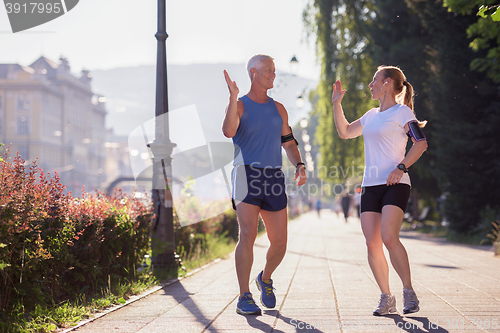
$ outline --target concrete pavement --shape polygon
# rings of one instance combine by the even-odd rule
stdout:
[[[458,245],[410,232],[401,232],[402,239],[410,258],[414,288],[419,296],[421,311],[410,315],[402,315],[402,285],[394,269],[390,267],[391,292],[396,295],[398,313],[382,317],[374,317],[371,313],[379,298],[380,293],[367,262],[365,245],[359,222],[356,218],[350,218],[347,224],[330,211],[323,211],[320,219],[313,211],[289,223],[289,245],[285,259],[273,275],[277,304],[275,309],[263,308],[262,316],[245,316],[235,313],[238,291],[233,255],[190,276],[74,330],[74,332],[138,332],[142,333],[173,332],[399,332],[500,332],[500,258],[496,258],[488,247]],[[254,262],[252,278],[256,277],[264,265],[268,241],[265,235],[258,239],[254,248]],[[251,290],[258,304],[259,293],[252,279]]]

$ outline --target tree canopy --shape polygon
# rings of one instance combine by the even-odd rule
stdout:
[[[375,105],[370,98],[367,77],[373,76],[371,59],[364,53],[367,41],[365,34],[365,21],[371,20],[370,13],[366,6],[370,2],[365,0],[359,1],[327,0],[329,1],[311,1],[304,12],[304,21],[310,34],[315,34],[317,38],[316,42],[318,57],[321,61],[321,78],[316,92],[317,98],[314,111],[320,119],[315,138],[315,142],[320,145],[320,166],[325,172],[319,174],[323,179],[337,183],[342,183],[350,176],[362,174],[363,156],[363,143],[361,138],[346,141],[339,138],[334,125],[331,104],[332,87],[337,78],[341,79],[347,92],[343,100],[343,105],[346,117],[350,121],[354,121]]]
[[[472,60],[470,65],[472,70],[477,70],[483,72],[487,72],[488,77],[492,79],[497,83],[500,83],[500,66],[499,62],[500,56],[500,8],[497,0],[470,0],[466,1],[458,0],[444,0],[444,6],[452,12],[465,16],[469,16],[477,14],[475,22],[471,23],[466,30],[468,38],[471,38],[470,46],[476,53],[476,57]]]
[[[453,229],[460,233],[473,233],[481,224],[481,213],[488,209],[500,211],[500,191],[496,188],[500,180],[500,130],[500,68],[498,63],[500,32],[500,24],[490,16],[498,10],[490,0],[444,0],[431,1],[409,0],[352,0],[311,0],[305,10],[304,19],[309,32],[315,35],[318,55],[322,65],[322,73],[317,91],[318,99],[314,112],[319,114],[319,124],[315,140],[321,147],[321,164],[325,166],[344,166],[363,163],[363,144],[361,140],[340,140],[333,124],[331,97],[331,86],[338,77],[348,89],[342,103],[347,119],[352,122],[376,104],[371,101],[368,86],[378,65],[395,65],[401,68],[416,90],[415,108],[417,119],[430,121],[425,129],[429,146],[428,150],[410,170],[413,186],[423,199],[432,202],[443,193],[447,195],[445,213]],[[482,6],[489,6],[483,13],[485,17],[476,15]]]

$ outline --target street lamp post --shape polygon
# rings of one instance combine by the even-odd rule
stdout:
[[[153,269],[171,267],[179,265],[179,257],[175,252],[175,242],[173,220],[173,206],[171,190],[171,158],[172,150],[176,145],[170,141],[169,134],[168,109],[168,95],[166,55],[166,40],[169,36],[166,32],[166,0],[158,0],[158,30],[155,36],[157,40],[157,60],[156,95],[155,124],[155,138],[153,142],[148,144],[151,150],[153,157],[153,202],[155,213],[155,218],[152,235],[152,263]]]
[[[298,69],[298,64],[299,64],[298,60],[295,55],[294,55],[290,61],[291,73],[294,77],[297,73]]]
[[[290,61],[290,66],[291,74],[289,74],[283,73],[283,77],[279,77],[273,89],[269,90],[269,96],[272,96],[277,94],[281,92],[288,84],[290,79],[289,77],[295,77],[297,73],[298,65],[298,61],[297,59],[294,55]]]

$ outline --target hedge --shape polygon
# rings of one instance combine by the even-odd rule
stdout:
[[[66,193],[57,173],[52,176],[46,174],[36,165],[36,161],[27,167],[25,162],[19,155],[8,163],[8,150],[4,159],[0,159],[0,313],[7,314],[15,307],[31,311],[37,305],[51,305],[62,301],[75,299],[77,295],[96,292],[108,285],[110,279],[132,278],[150,246],[150,226],[153,215],[151,204],[118,191],[111,197],[98,192],[92,194],[83,192],[80,198],[73,197],[71,193]]]

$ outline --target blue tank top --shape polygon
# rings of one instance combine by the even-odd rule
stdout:
[[[256,103],[246,96],[240,98],[244,105],[244,111],[239,124],[236,134],[233,139],[235,149],[234,160],[234,165],[251,165],[261,168],[281,168],[282,164],[281,145],[281,133],[283,122],[275,103],[273,99],[269,97],[267,103]]]

